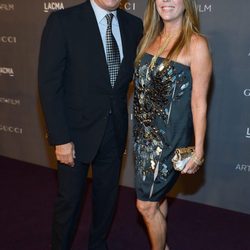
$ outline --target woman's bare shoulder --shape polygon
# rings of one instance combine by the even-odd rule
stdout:
[[[191,52],[191,54],[202,53],[208,53],[209,51],[209,47],[208,42],[206,37],[200,34],[193,34],[191,38],[190,48]]]
[[[200,75],[200,72],[206,72],[208,76],[209,75],[210,75],[212,68],[212,60],[211,55],[209,49],[207,38],[201,35],[194,34],[191,39],[190,50],[191,65],[191,69],[193,73],[198,72]]]

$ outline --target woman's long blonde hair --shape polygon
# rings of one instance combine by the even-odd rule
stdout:
[[[167,56],[166,61],[170,61],[172,59],[176,58],[184,47],[189,45],[191,38],[193,34],[200,34],[199,29],[199,20],[197,6],[195,0],[183,0],[185,9],[183,17],[182,29],[179,36],[176,40],[173,46]],[[138,47],[137,52],[137,56],[135,60],[135,64],[138,64],[146,50],[160,34],[164,26],[163,22],[160,16],[157,11],[156,7],[155,0],[148,0],[148,1],[144,16],[144,34],[142,39]]]

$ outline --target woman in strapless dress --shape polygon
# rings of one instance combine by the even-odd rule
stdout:
[[[138,49],[134,79],[135,88],[134,101],[134,137],[135,167],[135,179],[137,198],[137,208],[142,215],[147,227],[153,250],[169,249],[166,240],[166,231],[167,201],[166,196],[177,180],[180,172],[175,171],[171,161],[176,148],[190,146],[193,140],[195,145],[195,152],[181,173],[186,174],[193,174],[197,172],[204,157],[204,141],[206,129],[207,97],[212,66],[207,40],[200,34],[196,4],[194,0],[149,0],[144,19],[144,35]]]

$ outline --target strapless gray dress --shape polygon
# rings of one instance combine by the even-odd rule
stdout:
[[[140,64],[135,68],[134,81],[135,86],[134,101],[134,131],[135,175],[135,186],[138,199],[146,201],[159,201],[163,199],[173,186],[178,179],[179,173],[173,169],[171,160],[176,148],[190,146],[193,138],[193,127],[191,107],[191,102],[192,80],[189,66],[172,61],[165,67],[163,63],[163,58],[158,58],[154,66],[151,70],[149,66],[152,59],[152,55],[146,53],[142,58]]]

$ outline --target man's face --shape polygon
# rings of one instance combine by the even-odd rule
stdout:
[[[108,11],[112,11],[116,9],[117,9],[120,4],[120,1],[122,0],[94,0],[99,7]]]

